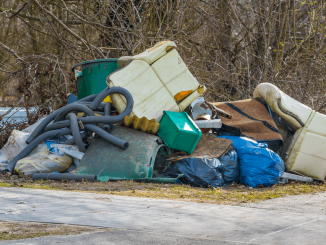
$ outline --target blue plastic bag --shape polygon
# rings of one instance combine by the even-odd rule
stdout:
[[[259,143],[253,140],[244,137],[230,136],[218,136],[221,138],[225,138],[229,139],[233,141],[232,146],[237,152],[239,158],[240,170],[240,183],[246,185],[253,187],[256,187],[260,185],[267,186],[271,186],[275,184],[279,183],[280,177],[284,172],[285,169],[283,160],[274,152],[267,148],[267,144],[263,143]]]
[[[226,154],[219,158],[219,160],[223,166],[224,168],[223,178],[224,180],[224,185],[228,185],[233,183],[234,181],[238,181],[239,179],[239,172],[238,155],[236,151],[235,150],[231,150],[226,153]]]
[[[163,175],[165,177],[176,178],[180,173],[185,175],[179,179],[182,183],[191,185],[197,187],[203,187],[208,188],[210,185],[214,187],[219,187],[223,186],[224,182],[223,177],[224,168],[218,159],[193,158],[186,158],[172,164]]]

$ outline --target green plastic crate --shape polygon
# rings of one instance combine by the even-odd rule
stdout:
[[[181,151],[185,151],[188,154],[192,154],[197,144],[201,137],[202,133],[201,131],[189,116],[186,112],[181,112],[181,113],[168,111],[164,111],[160,123],[158,134],[169,148],[176,149]]]

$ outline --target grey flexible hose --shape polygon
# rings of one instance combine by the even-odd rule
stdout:
[[[91,124],[86,124],[84,125],[87,130],[93,132],[102,138],[115,145],[123,149],[127,149],[129,145],[129,143],[114,136],[108,133],[99,127]]]
[[[68,145],[72,145],[76,144],[75,139],[73,138],[70,139],[64,142],[64,144]],[[87,133],[86,132],[82,132],[81,134],[80,132],[80,136],[83,141],[87,136]]]
[[[45,127],[61,113],[67,110],[68,111],[80,111],[85,112],[85,109],[88,113],[89,108],[86,107],[86,106],[79,104],[70,104],[63,107],[52,113],[43,120],[34,130],[31,135],[27,138],[26,143],[29,144],[37,137],[42,133]],[[65,127],[69,127],[70,123],[70,121],[68,126]]]
[[[80,134],[77,120],[81,121],[87,130],[95,133],[104,139],[117,146],[123,149],[127,149],[129,145],[128,143],[108,133],[102,129],[92,124],[93,123],[107,123],[105,124],[115,123],[121,121],[125,116],[130,114],[133,108],[133,104],[134,104],[132,96],[126,89],[119,87],[108,88],[108,87],[99,94],[86,97],[85,100],[78,100],[82,103],[75,103],[65,106],[54,112],[44,119],[33,131],[26,141],[29,145],[26,147],[10,162],[5,170],[0,172],[12,172],[14,169],[17,162],[31,153],[40,143],[49,138],[57,136],[67,135],[73,133],[74,139],[81,151],[85,151],[81,146],[82,142],[82,138]],[[123,95],[127,101],[127,105],[124,111],[120,114],[116,116],[95,116],[94,112],[86,106],[87,104],[92,109],[99,107],[104,107],[102,102],[108,95],[116,93]],[[75,114],[70,113],[74,111],[87,113],[88,117],[84,117],[77,119]],[[69,120],[60,121],[68,115]],[[53,119],[54,123],[48,125]],[[70,126],[73,130],[66,128]],[[107,108],[106,113],[110,110]],[[89,105],[92,98],[93,100]]]
[[[71,129],[73,137],[74,138],[79,150],[82,152],[84,152],[86,151],[86,147],[85,149],[84,144],[79,131],[79,126],[77,120],[77,116],[73,113],[69,113],[67,116],[68,119],[69,117],[71,124]]]
[[[95,116],[94,112],[86,106],[81,104],[71,104],[72,106],[69,108],[67,108],[59,113],[53,121],[54,122],[61,121],[65,119],[68,113],[75,111],[77,111],[75,110],[73,105],[76,107],[82,106],[83,109],[78,111],[81,111],[88,115],[89,116]]]
[[[94,110],[108,95],[106,95],[107,93],[110,89],[109,87],[106,87],[104,90],[95,97],[90,106],[90,108]]]
[[[104,116],[111,116],[111,112],[112,104],[109,102],[107,102],[104,109]],[[111,127],[110,124],[106,123],[105,125],[104,123],[103,129],[108,132],[109,132]]]
[[[127,102],[126,108],[125,110],[130,107],[132,108],[133,106],[133,99],[129,91],[121,87],[111,87],[111,88],[107,90],[103,90],[93,101],[90,105],[89,107],[94,110],[96,108],[97,108],[100,103],[109,95],[117,93],[122,95],[126,98]],[[121,121],[123,119],[122,117]]]
[[[112,124],[123,120],[125,116],[130,114],[133,108],[133,99],[131,94],[126,89],[119,87],[113,87],[109,89],[113,91],[112,93],[121,93],[125,97],[127,101],[127,105],[124,111],[120,114],[116,116],[107,116],[89,117],[77,118],[84,124],[101,123],[105,123]],[[62,121],[56,122],[49,125],[45,127],[44,131],[48,131],[61,128],[68,127],[70,126],[70,121],[68,120],[64,120]],[[106,97],[105,95],[104,98]]]
[[[48,132],[47,132],[39,136],[35,139],[26,147],[15,157],[9,163],[5,170],[1,171],[4,172],[12,172],[14,169],[17,162],[18,161],[23,158],[29,155],[39,144],[45,140],[53,137],[66,135],[71,134],[71,130],[69,129],[57,129],[59,130],[55,130]]]
[[[95,175],[75,175],[67,173],[55,174],[43,173],[39,173],[41,174],[33,174],[32,178],[34,179],[53,180],[66,180],[85,181],[95,181],[97,180],[97,176]]]
[[[81,121],[85,126],[85,124],[104,123],[108,123],[110,124],[115,123],[121,121],[120,118],[116,118],[119,116],[96,116],[94,117],[88,117],[78,118],[78,121]],[[59,122],[53,123],[47,126],[46,127],[44,130],[46,132],[52,130],[68,127],[70,127],[70,122],[69,120],[65,120]]]

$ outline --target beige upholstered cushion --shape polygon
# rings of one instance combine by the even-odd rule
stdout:
[[[255,88],[253,96],[254,98],[258,97],[262,99],[270,106],[271,110],[281,117],[285,121],[293,128],[296,129],[303,127],[306,122],[307,122],[309,117],[312,112],[312,109],[301,103],[295,100],[278,89],[275,85],[268,83],[261,83]]]
[[[257,86],[254,92],[254,97],[258,97],[266,101],[273,111],[291,126],[296,131],[292,141],[288,150],[288,156],[285,160],[287,170],[302,174],[316,179],[323,180],[325,179],[326,171],[326,152],[325,148],[326,142],[326,116],[316,112],[315,111],[290,97],[281,91],[274,85],[267,83],[262,83]]]

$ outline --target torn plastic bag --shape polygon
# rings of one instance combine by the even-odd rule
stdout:
[[[18,161],[15,167],[15,172],[20,173],[28,174],[41,173],[64,172],[65,171],[69,168],[72,162],[72,158],[67,155],[62,156],[58,154],[54,154],[50,152],[46,149],[46,150],[39,152],[33,154],[22,159]]]
[[[183,174],[183,177],[179,178],[182,183],[191,185],[197,187],[204,187],[206,188],[210,186],[217,187],[221,187],[224,183],[223,176],[224,168],[218,159],[193,158],[186,158],[172,164],[167,170],[163,173],[164,177],[176,178],[179,174]]]
[[[230,150],[224,155],[218,159],[220,161],[224,168],[223,178],[224,180],[224,185],[228,185],[238,181],[239,179],[239,172],[238,155],[236,151],[234,150]]]
[[[253,140],[244,137],[230,136],[218,136],[220,137],[229,139],[233,141],[232,146],[237,152],[239,158],[240,170],[240,183],[246,185],[253,187],[256,187],[260,185],[267,186],[271,186],[280,182],[280,178],[283,174],[285,169],[283,160],[274,152],[267,148],[267,144],[263,143],[259,143]]]

